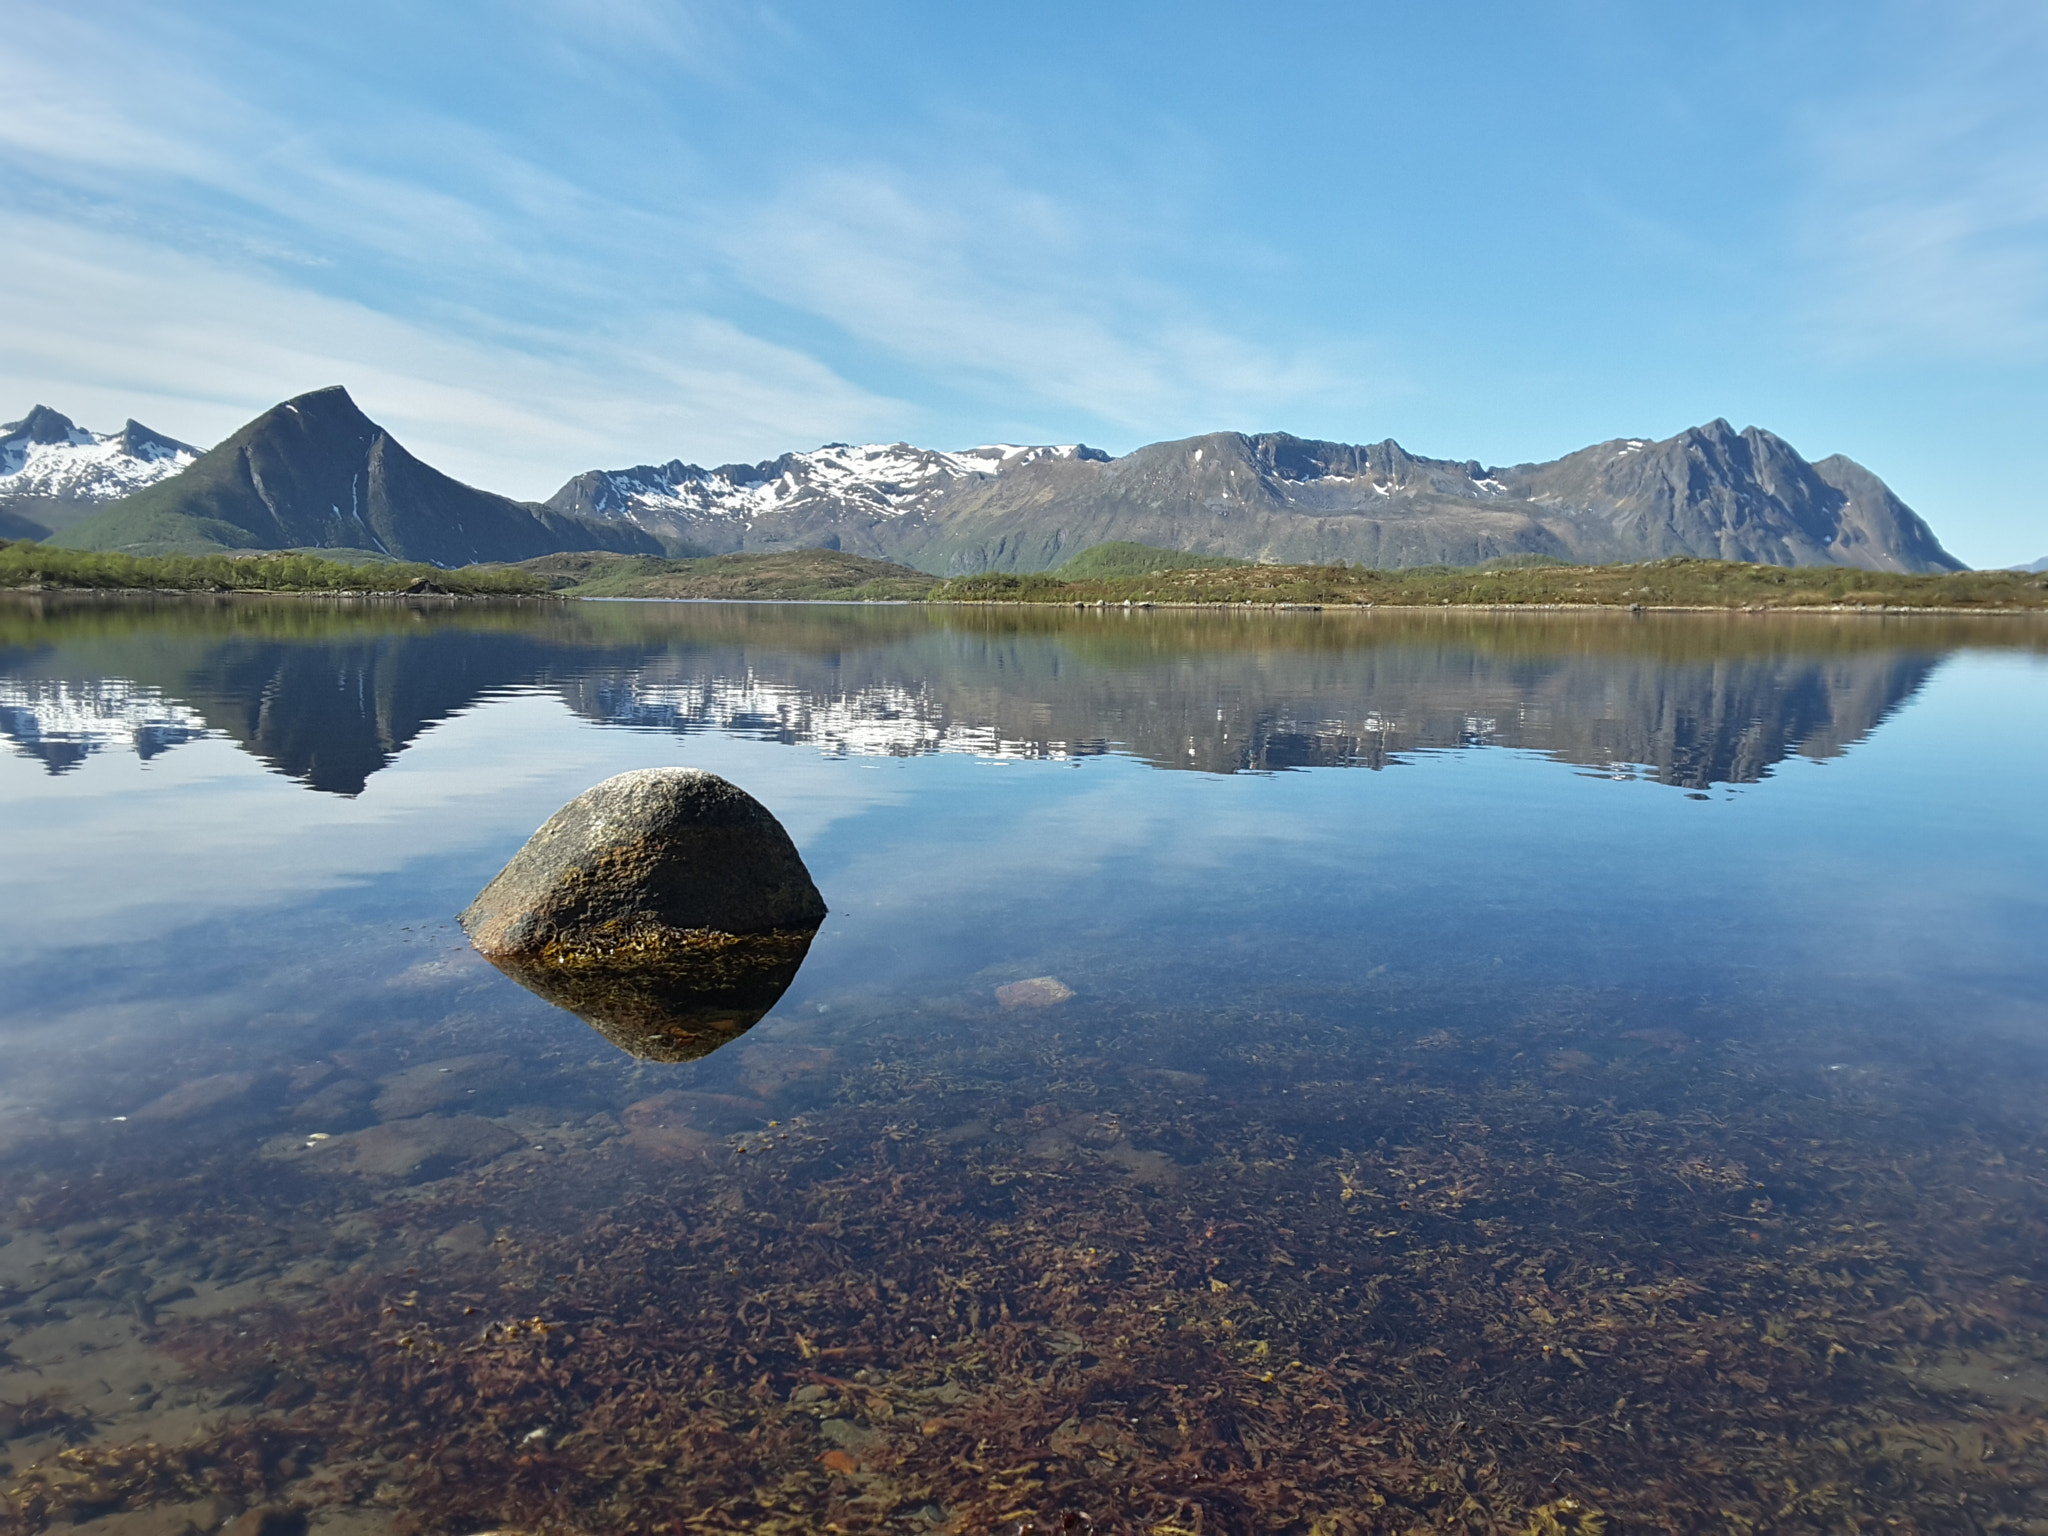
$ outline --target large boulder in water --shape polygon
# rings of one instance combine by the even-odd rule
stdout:
[[[484,957],[530,990],[586,1020],[633,1055],[671,1061],[694,1059],[741,1033],[770,1009],[791,983],[827,910],[788,833],[761,804],[723,778],[693,769],[652,769],[617,775],[577,797],[548,820],[461,915],[462,926]]]

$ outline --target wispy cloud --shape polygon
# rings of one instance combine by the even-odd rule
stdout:
[[[208,443],[279,398],[331,383],[347,383],[365,409],[442,468],[491,490],[544,497],[575,470],[614,463],[637,446],[649,457],[704,442],[760,454],[898,420],[908,408],[855,387],[801,351],[772,345],[716,318],[682,313],[594,331],[512,327],[501,321],[442,327],[423,325],[284,283],[260,271],[30,216],[0,214],[0,284],[13,310],[0,363],[0,400],[44,400],[102,429],[131,414],[177,436]]]
[[[0,71],[0,268],[21,317],[0,340],[0,387],[102,422],[135,412],[163,429],[203,440],[285,393],[345,381],[430,459],[494,487],[537,495],[577,468],[677,453],[710,459],[759,456],[832,438],[996,432],[1101,433],[1130,440],[1229,425],[1285,425],[1301,402],[1361,404],[1393,389],[1356,342],[1283,332],[1213,295],[1273,257],[1236,231],[1205,236],[1196,206],[1172,206],[1172,177],[1097,167],[1089,184],[1044,157],[993,151],[1029,139],[1020,123],[956,117],[953,149],[900,142],[830,170],[807,145],[764,157],[751,176],[716,163],[693,99],[740,100],[747,63],[780,37],[794,58],[811,45],[771,11],[726,0],[677,7],[644,0],[518,0],[475,74],[409,75],[457,23],[426,16],[418,40],[391,5],[361,34],[314,37],[286,13],[131,6],[91,12],[22,0]],[[391,72],[371,50],[383,27],[407,31],[414,63]],[[509,70],[529,105],[504,111],[499,75]]]
[[[21,405],[38,398],[102,427],[132,413],[173,434],[207,443],[278,398],[327,383],[346,382],[368,409],[449,472],[516,495],[545,495],[574,471],[627,458],[762,456],[831,438],[885,433],[916,414],[907,404],[853,383],[800,348],[756,337],[709,305],[680,302],[692,274],[670,254],[702,244],[667,210],[610,200],[467,122],[409,106],[367,115],[346,143],[223,87],[196,56],[243,45],[196,27],[183,31],[184,53],[166,54],[166,36],[34,7],[23,16],[37,46],[0,52],[0,173],[0,288],[11,300],[0,360],[0,393]],[[633,31],[639,47],[690,45],[678,21],[619,4],[606,25]]]
[[[1139,276],[1146,264],[1124,259],[1131,233],[1044,190],[1020,186],[1001,176],[915,178],[881,169],[837,171],[805,178],[738,222],[727,244],[744,279],[772,299],[824,318],[848,334],[956,385],[1096,416],[1122,427],[1155,429],[1168,422],[1203,428],[1255,419],[1311,397],[1357,386],[1356,364],[1329,349],[1248,335],[1240,317],[1206,308],[1168,285]]]
[[[2048,356],[2048,93],[2048,12],[2031,0],[1972,0],[1938,5],[1910,0],[1884,12],[1882,25],[1913,72],[1885,71],[1854,93],[1808,114],[1805,136],[1815,175],[1801,213],[1802,235],[1820,296],[1812,307],[1830,349],[1848,356],[2025,361]]]
[[[460,271],[471,285],[532,271],[537,242],[521,237],[537,219],[557,229],[545,249],[590,252],[576,231],[618,231],[632,216],[461,117],[403,100],[373,100],[341,124],[291,115],[287,103],[264,104],[253,91],[229,89],[216,75],[261,70],[268,61],[230,29],[188,25],[155,34],[30,6],[34,45],[0,53],[0,149],[27,185],[46,189],[42,205],[191,248],[215,242],[317,262],[324,251],[397,263],[416,278]],[[306,66],[279,63],[281,73]]]
[[[749,63],[746,38],[765,32],[787,40],[793,32],[772,9],[744,0],[505,0],[504,9],[522,30],[544,40],[544,50],[596,85],[611,91],[646,79],[645,64],[658,64],[657,78],[672,87],[678,74],[700,84],[722,85]]]

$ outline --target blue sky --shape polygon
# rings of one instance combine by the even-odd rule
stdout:
[[[543,497],[576,470],[682,457],[713,464],[836,440],[1086,441],[1113,451],[1218,428],[1273,429],[1507,464],[1713,419],[1770,426],[1811,457],[1844,451],[1883,475],[1974,565],[2048,556],[2048,496],[2039,467],[2048,388],[2048,7],[2031,0],[1722,3],[1074,4],[650,4],[650,0],[89,4],[10,0],[0,72],[0,418],[42,400],[104,430],[127,416],[206,444],[282,396],[337,381],[429,461],[493,490]]]

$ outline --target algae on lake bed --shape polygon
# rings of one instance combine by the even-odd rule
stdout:
[[[1472,1530],[1774,1528],[2025,1529],[2048,1516],[2048,1428],[2027,1389],[2048,1367],[2042,1142],[2015,1136],[2030,1089],[1971,1090],[1970,1124],[1955,1121],[1965,1067],[1830,1072],[1847,1020],[1765,1047],[1694,1021],[1621,1030],[1557,1008],[1515,1011],[1502,995],[1460,1015],[1395,1008],[1368,1030],[1295,1013],[1002,1010],[991,997],[936,1000],[750,1045],[738,1095],[672,1092],[618,1106],[605,1131],[551,1156],[516,1153],[390,1194],[344,1181],[342,1203],[365,1253],[309,1297],[163,1323],[158,1346],[235,1410],[182,1445],[99,1444],[16,1468],[10,1530],[214,1488],[317,1507],[382,1509],[415,1531],[1003,1530],[1080,1511],[1101,1531]],[[335,1185],[280,1165],[258,1183],[195,1163],[38,1194],[22,1223],[199,1221],[190,1190],[213,1189],[203,1220],[247,1233],[316,1231],[334,1218]],[[949,1026],[908,1049],[876,1034],[924,1015]],[[1965,1385],[1971,1369],[2022,1384],[2006,1396]]]

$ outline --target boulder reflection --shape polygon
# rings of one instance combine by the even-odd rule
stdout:
[[[501,955],[485,956],[503,973],[549,1003],[582,1019],[618,1048],[639,1059],[674,1064],[700,1059],[745,1033],[774,1007],[796,978],[817,930],[813,928],[747,935],[703,934],[701,940],[647,961],[608,959],[532,959]]]

